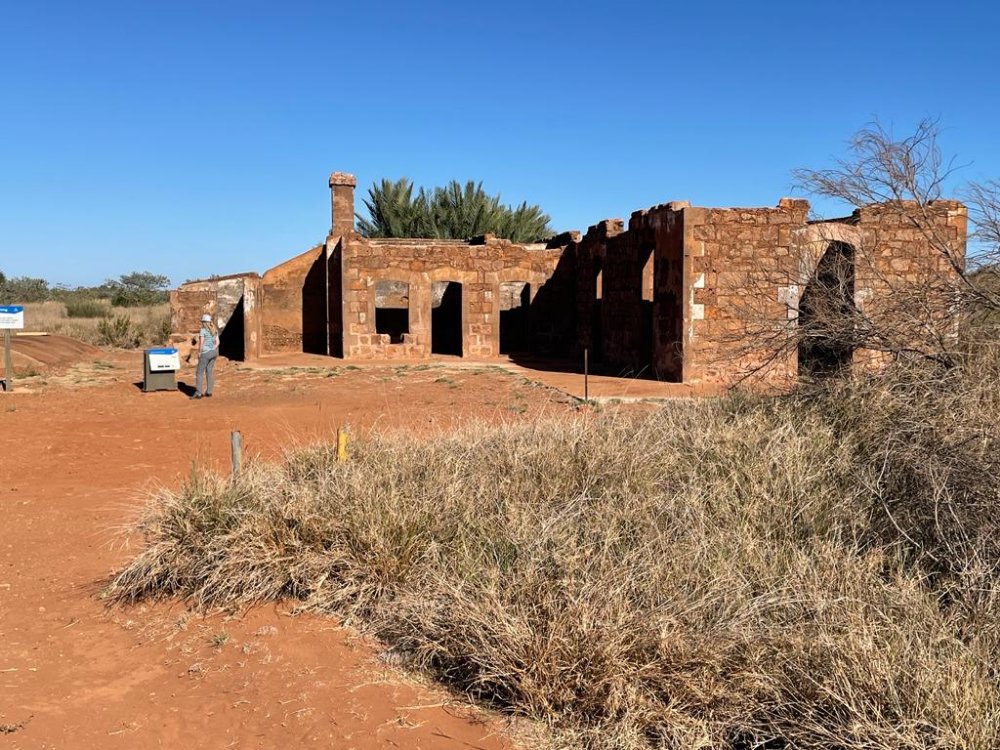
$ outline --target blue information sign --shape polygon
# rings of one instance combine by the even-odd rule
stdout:
[[[24,326],[24,310],[23,306],[0,306],[0,329],[22,329]]]

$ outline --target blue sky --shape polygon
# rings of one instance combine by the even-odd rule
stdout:
[[[407,176],[420,185],[475,178],[510,202],[539,202],[559,230],[578,228],[667,200],[684,199],[698,205],[772,205],[792,191],[791,169],[829,165],[853,132],[876,117],[905,133],[922,116],[940,118],[943,150],[970,164],[964,178],[1000,177],[1000,99],[997,95],[999,11],[993,3],[877,0],[816,3],[520,2],[211,2],[59,2],[3,0],[0,14],[0,270],[71,285],[90,284],[136,269],[166,274],[175,282],[211,274],[264,269],[322,240],[329,226],[327,175],[334,170],[354,172],[359,182],[358,205],[366,187],[381,177]]]

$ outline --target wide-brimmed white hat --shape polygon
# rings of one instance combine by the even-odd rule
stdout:
[[[212,320],[211,315],[207,314],[203,314],[201,318],[201,322],[211,322]]]

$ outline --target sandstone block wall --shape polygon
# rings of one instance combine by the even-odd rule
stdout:
[[[324,245],[318,245],[266,272],[261,280],[263,349],[268,353],[293,352],[328,353],[327,312],[327,257]]]
[[[341,251],[341,308],[343,316],[343,351],[345,357],[362,359],[423,357],[430,356],[434,348],[434,310],[443,302],[444,282],[456,282],[461,285],[460,319],[462,357],[493,357],[499,355],[501,301],[501,285],[507,283],[529,284],[532,296],[551,277],[562,251],[539,245],[524,246],[487,238],[477,243],[458,241],[369,239],[349,234],[338,241]],[[399,343],[392,343],[389,334],[377,332],[376,311],[379,302],[398,308],[405,296],[408,313],[408,329]],[[382,289],[382,298],[378,300],[377,289]]]
[[[957,201],[940,200],[932,202],[924,211],[912,206],[901,212],[899,206],[871,206],[858,211],[850,218],[858,230],[858,242],[865,250],[857,269],[858,284],[862,291],[857,302],[874,315],[879,315],[888,296],[903,289],[916,287],[940,297],[932,307],[942,313],[949,309],[950,301],[948,297],[958,268],[964,268],[967,225],[967,209]],[[920,215],[908,218],[910,212]]]
[[[686,324],[683,373],[685,382],[729,383],[745,374],[752,373],[760,380],[778,383],[796,375],[797,364],[794,353],[777,355],[768,342],[789,326],[789,302],[796,305],[802,286],[794,287],[798,278],[811,275],[815,264],[810,260],[803,268],[792,230],[806,225],[808,202],[799,200],[782,200],[777,208],[733,209],[684,208],[685,255],[690,260],[687,276],[689,291],[685,312]]]
[[[239,359],[253,359],[259,355],[261,342],[260,279],[255,272],[184,283],[170,294],[172,341],[181,346],[200,330],[202,314],[210,314],[219,326],[221,334],[221,354]]]
[[[363,238],[353,231],[353,176],[331,173],[331,230],[327,241],[267,271],[262,278],[249,274],[184,284],[171,294],[173,331],[195,331],[203,311],[243,325],[230,327],[230,340],[238,330],[247,359],[265,353],[302,351],[361,359],[424,358],[439,350],[470,357],[496,357],[503,351],[529,351],[579,362],[585,349],[596,365],[617,373],[693,383],[730,384],[750,374],[766,386],[784,386],[799,374],[797,350],[780,343],[794,337],[803,295],[815,279],[822,257],[833,247],[850,248],[853,304],[873,320],[899,320],[901,325],[949,334],[952,282],[964,259],[967,215],[961,203],[940,200],[925,208],[895,204],[869,207],[832,221],[808,221],[808,202],[784,198],[773,208],[704,208],[677,201],[633,213],[628,222],[608,218],[583,233],[569,232],[545,244],[521,245],[486,237],[471,241]],[[908,319],[900,319],[897,302],[908,289],[923,295]],[[878,359],[872,352],[856,351],[855,364]]]
[[[649,372],[659,379],[697,383],[732,384],[745,377],[765,386],[782,387],[798,376],[797,351],[785,344],[794,336],[800,300],[829,244],[840,242],[855,248],[855,305],[875,320],[898,316],[899,298],[907,291],[919,293],[925,304],[915,307],[913,320],[900,321],[900,327],[925,328],[936,319],[943,326],[953,325],[947,314],[955,269],[950,262],[965,255],[966,209],[954,201],[937,201],[926,215],[909,219],[897,207],[870,207],[838,221],[809,222],[807,200],[782,199],[775,208],[701,208],[677,201],[632,214],[626,230],[620,220],[606,220],[591,227],[582,238],[569,244],[566,251],[574,259],[575,332],[569,354],[577,359],[584,347],[610,370],[625,373]],[[871,362],[870,352],[857,351],[855,362]],[[943,244],[953,249],[949,257],[939,252]],[[938,288],[937,300],[927,292]]]

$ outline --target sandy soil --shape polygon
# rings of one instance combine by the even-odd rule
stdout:
[[[271,458],[294,443],[327,438],[346,423],[356,435],[370,428],[440,430],[471,418],[509,420],[568,413],[578,405],[557,390],[490,367],[426,365],[323,369],[250,368],[220,363],[215,397],[193,402],[179,392],[143,394],[135,384],[141,372],[141,354],[106,352],[64,370],[18,382],[15,392],[0,397],[0,748],[230,748],[327,747],[344,748],[509,748],[508,728],[496,718],[483,717],[441,690],[417,683],[379,660],[377,647],[327,617],[293,616],[282,606],[202,617],[177,602],[107,610],[96,595],[108,573],[130,556],[119,527],[134,513],[145,487],[176,484],[193,463],[227,468],[230,429],[241,430],[247,451]]]
[[[15,335],[11,341],[12,364],[16,374],[45,372],[52,368],[64,367],[83,360],[100,356],[100,350],[93,346],[69,337],[55,334],[42,336]]]

